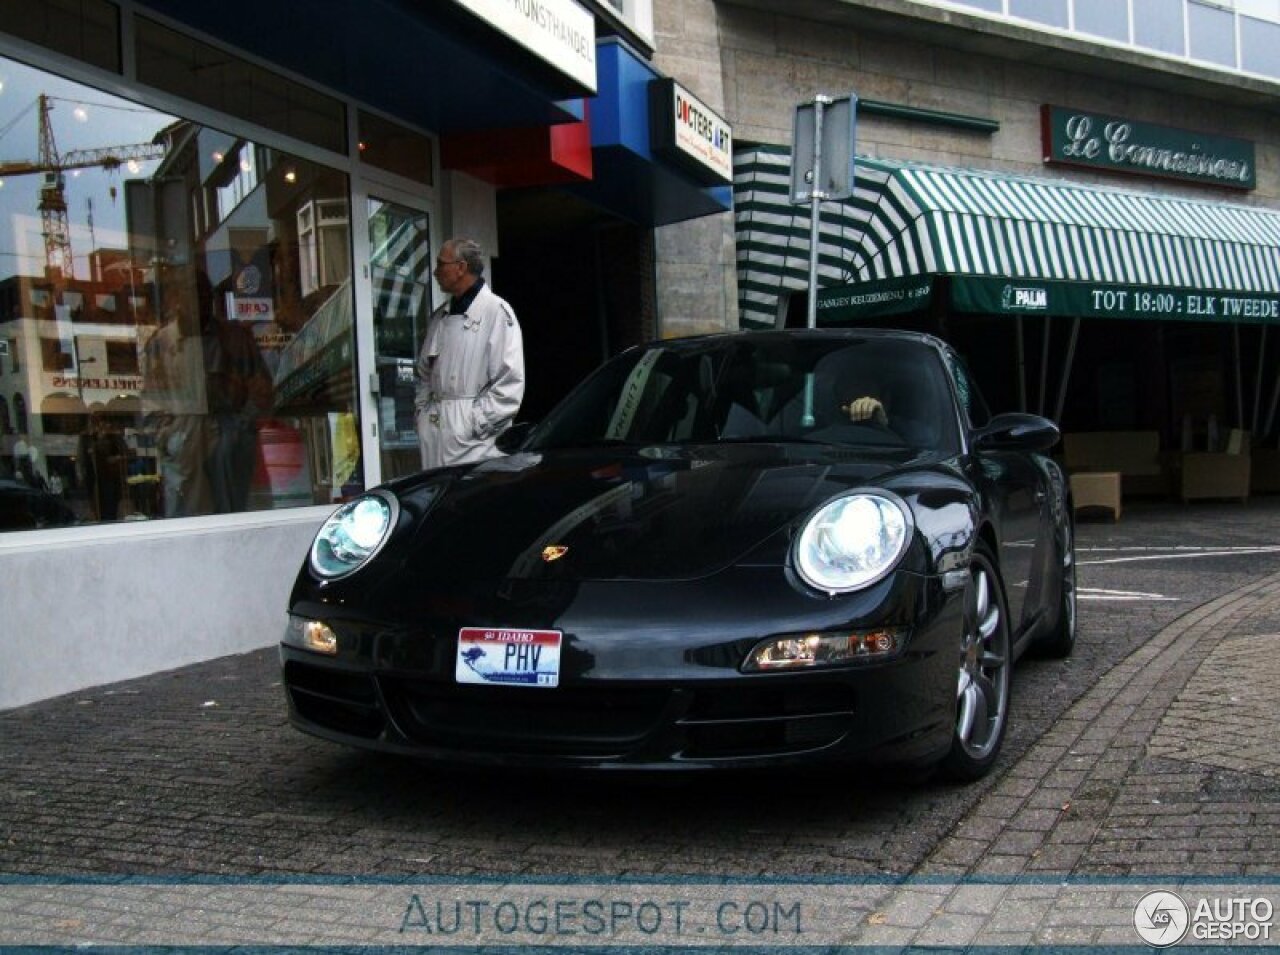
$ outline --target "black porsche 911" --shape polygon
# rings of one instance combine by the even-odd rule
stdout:
[[[937,766],[956,779],[977,779],[994,764],[1007,728],[1012,665],[1028,649],[1066,657],[1076,638],[1072,511],[1063,471],[1046,454],[1059,437],[1053,422],[1027,414],[990,415],[956,353],[931,336],[895,331],[803,330],[734,333],[660,342],[631,349],[601,366],[536,426],[518,425],[503,436],[508,456],[396,480],[340,506],[319,531],[293,588],[281,654],[291,721],[305,732],[350,745],[453,762],[496,766],[697,769],[859,761]]]

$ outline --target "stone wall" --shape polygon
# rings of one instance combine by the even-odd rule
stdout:
[[[917,42],[900,35],[879,34],[721,2],[717,7],[724,110],[739,143],[789,144],[794,107],[820,92],[834,95],[855,92],[860,98],[997,120],[1001,127],[994,135],[862,114],[858,116],[858,154],[981,168],[1099,183],[1116,187],[1238,203],[1280,204],[1280,133],[1273,113],[1222,103],[1207,85],[1203,95],[1193,97],[1133,81],[1106,80],[1092,75]],[[1052,104],[1201,132],[1252,140],[1256,146],[1258,188],[1247,193],[1179,183],[1171,180],[1100,174],[1045,166],[1041,159],[1040,106]],[[1098,46],[1099,56],[1115,56],[1114,51]]]
[[[655,0],[656,67],[685,85],[732,124],[737,143],[789,144],[794,108],[820,92],[835,96],[853,92],[864,99],[995,120],[1000,128],[992,134],[861,113],[858,119],[857,152],[865,155],[980,168],[1230,203],[1280,205],[1280,131],[1274,113],[1222,102],[1222,87],[1206,82],[1195,97],[1159,87],[1169,69],[1168,63],[1147,63],[1151,86],[1141,82],[1147,57],[1072,40],[1069,46],[1132,65],[1133,80],[1104,79],[1087,72],[1037,65],[1033,58],[1004,58],[916,40],[899,33],[878,33],[803,18],[797,14],[710,0]],[[1044,103],[1127,117],[1140,121],[1254,141],[1256,150],[1257,189],[1241,192],[1140,176],[1109,175],[1043,164],[1039,110]],[[728,213],[659,229],[655,233],[658,328],[665,337],[738,327],[733,218]],[[1045,35],[1020,27],[1001,28],[1043,43]],[[1186,72],[1209,76],[1207,70],[1189,67]]]
[[[661,337],[674,337],[737,328],[737,289],[733,214],[723,213],[655,229],[654,246],[658,330]],[[710,107],[723,115],[725,107],[717,6],[710,0],[655,0],[656,68],[675,79]]]

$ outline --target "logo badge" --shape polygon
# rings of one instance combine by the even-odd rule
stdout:
[[[540,555],[543,561],[549,563],[557,560],[566,555],[569,549],[566,545],[551,545],[544,547]]]
[[[1002,290],[1001,299],[1001,307],[1007,311],[1046,311],[1049,306],[1047,289],[1042,287],[1017,287],[1010,285],[1005,285]]]
[[[1135,907],[1133,918],[1135,928],[1141,938],[1148,944],[1158,948],[1163,948],[1176,944],[1186,935],[1190,921],[1190,911],[1181,897],[1174,893],[1166,891],[1153,891],[1143,896]]]

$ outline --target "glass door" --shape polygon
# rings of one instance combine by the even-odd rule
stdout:
[[[415,359],[432,306],[432,255],[428,212],[370,195],[367,201],[375,368],[373,386],[382,482],[419,471],[421,466],[414,416]]]

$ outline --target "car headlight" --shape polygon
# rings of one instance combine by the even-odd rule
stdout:
[[[310,552],[310,568],[318,577],[328,580],[338,579],[356,571],[378,552],[385,543],[395,525],[399,510],[397,499],[387,492],[376,491],[364,495],[339,507],[326,521],[315,537]]]
[[[882,491],[863,490],[841,496],[822,506],[808,519],[797,540],[795,551],[795,566],[802,579],[813,587],[831,594],[847,592],[867,586],[883,578],[894,568],[907,549],[913,532],[913,521],[907,505],[895,495]]]

